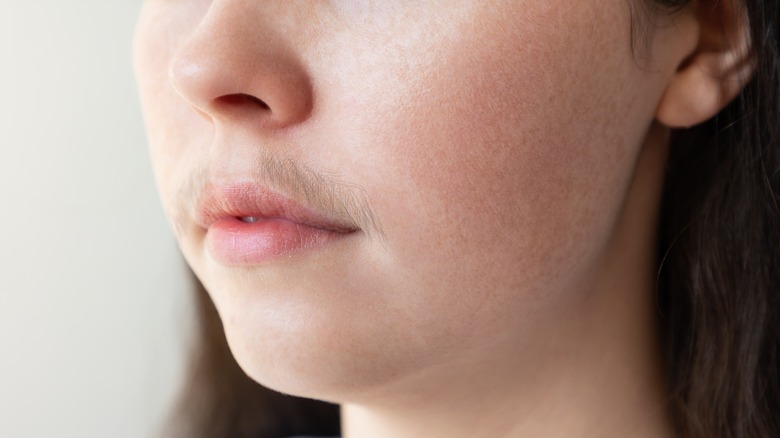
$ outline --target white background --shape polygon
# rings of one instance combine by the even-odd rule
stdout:
[[[131,38],[141,0],[2,0],[0,8],[0,250],[0,437],[113,437],[152,437],[178,382],[186,343],[187,295],[182,264],[156,198],[134,83],[131,56]]]

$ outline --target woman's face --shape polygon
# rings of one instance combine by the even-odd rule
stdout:
[[[136,64],[154,166],[162,200],[184,254],[217,305],[232,351],[249,376],[280,391],[339,401],[384,388],[422,371],[454,363],[470,363],[520,351],[588,298],[588,285],[607,256],[638,159],[669,71],[662,55],[652,68],[638,61],[631,44],[629,8],[625,0],[539,1],[464,0],[456,1],[357,0],[353,1],[146,0],[137,30]]]

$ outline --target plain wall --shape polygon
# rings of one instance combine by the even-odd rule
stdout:
[[[187,297],[183,265],[157,199],[149,163],[132,71],[131,44],[134,22],[141,5],[141,0],[3,1],[0,6],[0,235],[0,437],[152,437],[179,380],[186,338]]]

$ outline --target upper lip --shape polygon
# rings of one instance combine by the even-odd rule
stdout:
[[[195,213],[195,221],[200,227],[207,229],[214,223],[220,220],[228,218],[244,218],[253,217],[261,219],[284,219],[307,226],[340,233],[346,233],[357,231],[358,227],[349,221],[328,212],[308,207],[266,187],[252,183],[239,183],[219,186],[208,185],[198,200]]]

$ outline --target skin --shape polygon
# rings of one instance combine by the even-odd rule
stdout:
[[[136,34],[136,68],[159,192],[186,259],[216,302],[232,351],[242,368],[256,381],[279,391],[343,404],[344,436],[670,436],[654,315],[655,230],[669,126],[695,123],[729,99],[725,91],[706,108],[691,108],[679,70],[699,48],[702,23],[694,13],[681,13],[672,24],[653,31],[639,61],[631,40],[626,0],[536,1],[464,0],[456,2],[354,1],[147,0]],[[195,181],[223,182],[256,177],[256,164],[273,156],[294,162],[353,192],[370,205],[376,224],[337,242],[247,267],[225,267],[216,261],[191,213]],[[226,98],[242,94],[264,101]]]

